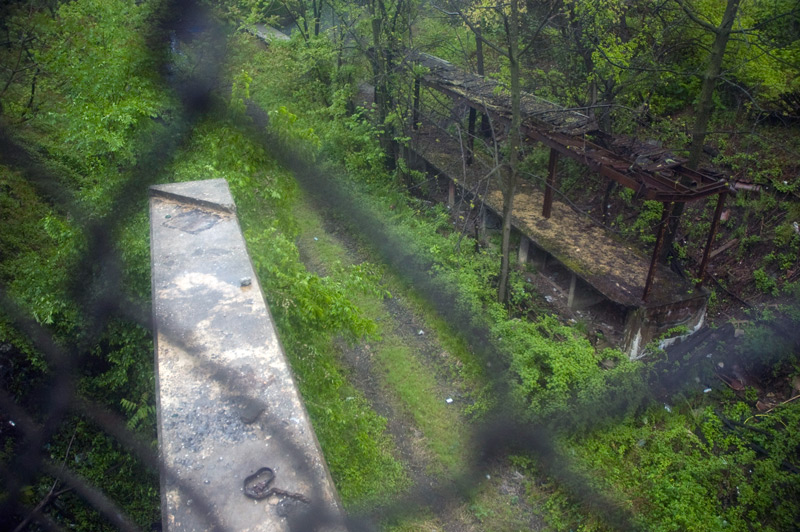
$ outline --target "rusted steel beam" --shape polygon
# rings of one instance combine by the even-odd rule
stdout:
[[[653,199],[663,202],[685,203],[685,202],[703,199],[722,193],[722,192],[729,193],[728,185],[724,183],[720,183],[720,186],[707,189],[696,194],[689,201],[685,196],[676,194],[660,193],[655,194]]]
[[[557,151],[561,155],[571,158],[587,166],[599,174],[635,191],[638,198],[658,201],[664,203],[682,203],[707,198],[729,189],[727,183],[723,181],[716,181],[693,189],[683,186],[683,190],[690,191],[688,194],[676,191],[671,179],[668,186],[662,185],[649,179],[642,179],[642,172],[632,173],[624,173],[617,168],[624,165],[618,158],[609,152],[609,156],[595,154],[592,156],[583,150],[583,145],[576,140],[564,135],[552,132],[546,134],[536,129],[523,125],[522,129],[527,137]],[[489,114],[496,120],[504,121],[503,116],[490,110]],[[586,140],[585,145],[594,147],[598,150],[606,150]],[[453,97],[468,104],[468,100],[454,94]],[[613,161],[610,156],[616,157]]]
[[[556,173],[558,157],[558,153],[555,149],[551,148],[549,156],[548,167],[548,175],[545,188],[542,215],[544,219],[550,219],[553,199],[553,194],[555,187]]]
[[[557,140],[536,130],[532,130],[524,126],[523,129],[528,136],[533,139],[556,151],[560,154],[583,163],[604,176],[614,180],[627,187],[636,190],[640,187],[640,183],[634,179],[613,169],[611,166],[602,164],[586,158],[584,154],[576,149],[571,149],[569,145],[565,145]],[[655,195],[651,196],[645,196],[646,199],[654,199]]]
[[[698,287],[702,286],[705,279],[705,274],[709,259],[710,250],[713,244],[714,239],[716,235],[725,201],[727,194],[723,192],[719,194],[711,226],[698,273]]]
[[[659,255],[660,255],[668,220],[671,215],[674,205],[673,203],[663,204],[663,209],[655,246],[651,260],[645,285],[641,301],[646,302],[654,280]]]
[[[561,132],[555,124],[538,121],[529,117],[523,122],[523,130],[527,136],[556,150],[561,154],[593,167],[594,170],[626,187],[636,190],[640,197],[666,202],[688,202],[702,199],[715,194],[726,186],[715,179],[704,174],[687,168],[680,164],[673,164],[648,170],[648,166],[638,168],[635,161],[595,144],[581,136]],[[482,113],[488,111],[496,121],[510,123],[510,116],[503,107],[494,102],[487,102],[477,99],[478,95],[471,97],[460,85],[456,91],[445,82],[428,75],[421,78],[426,85],[454,99],[464,102],[473,109]],[[691,187],[683,184],[684,178],[701,186]],[[658,173],[667,169],[674,177],[663,176]],[[552,109],[549,114],[561,112],[557,109]],[[449,64],[448,69],[458,70]],[[708,185],[711,190],[701,190]]]
[[[687,202],[705,198],[727,188],[727,184],[723,182],[712,182],[707,185],[693,189],[669,179],[639,171],[633,171],[629,173],[620,172],[617,168],[625,165],[629,168],[631,163],[624,161],[614,154],[597,145],[587,141],[582,145],[573,140],[567,142],[564,135],[556,133],[544,133],[528,126],[523,126],[523,130],[529,137],[557,150],[561,154],[583,163],[604,176],[614,180],[622,185],[637,191],[640,197],[665,202]],[[593,148],[594,152],[586,152],[584,146]]]
[[[596,171],[596,172],[617,182],[626,187],[636,191],[638,197],[645,199],[650,199],[655,200],[657,196],[656,191],[648,188],[634,179],[610,167],[599,165],[592,168]]]

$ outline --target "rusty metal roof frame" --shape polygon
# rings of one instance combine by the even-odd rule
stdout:
[[[711,172],[693,170],[684,166],[685,160],[649,143],[604,134],[590,117],[524,92],[521,96],[522,129],[527,138],[540,142],[551,149],[548,183],[545,193],[543,217],[549,217],[555,171],[555,162],[558,154],[574,159],[602,175],[636,192],[638,198],[660,201],[664,206],[642,298],[646,302],[653,283],[668,221],[675,203],[684,203],[717,196],[716,208],[698,272],[698,286],[702,285],[726,196],[737,191],[724,179]],[[457,100],[461,100],[474,109],[506,125],[511,123],[510,96],[501,84],[496,81],[465,71],[440,58],[420,52],[412,52],[408,58],[411,62],[425,67],[427,72],[417,77],[414,110],[416,116],[419,104],[418,84],[422,83]],[[587,139],[588,133],[602,141],[607,147]]]
[[[666,203],[695,201],[726,192],[732,192],[727,182],[708,172],[696,171],[683,166],[685,160],[644,142],[625,141],[602,133],[596,123],[586,115],[568,109],[528,93],[523,93],[521,105],[523,114],[522,129],[526,136],[547,146],[561,154],[580,162],[602,175],[636,191],[637,197]],[[496,81],[468,72],[444,60],[425,53],[415,52],[408,59],[429,71],[421,76],[422,83],[455,99],[461,100],[478,111],[489,114],[492,118],[506,124],[511,122],[510,97],[501,84]],[[618,149],[606,148],[586,138],[590,132]]]

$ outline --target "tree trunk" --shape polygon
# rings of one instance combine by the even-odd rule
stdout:
[[[391,106],[391,102],[388,75],[388,51],[382,38],[383,26],[383,21],[379,11],[373,9],[372,28],[373,40],[372,61],[374,94],[375,104],[378,114],[377,118],[380,134],[379,142],[386,157],[386,164],[389,170],[395,170],[395,152],[393,140],[393,132],[387,122]]]
[[[320,32],[321,14],[323,3],[322,5],[323,0],[313,0],[312,5],[314,21],[314,37],[319,36]]]
[[[696,110],[696,118],[692,131],[692,139],[687,167],[694,170],[698,168],[707,132],[707,127],[714,110],[713,97],[716,84],[721,72],[724,56],[738,8],[741,0],[727,0],[726,8],[719,26],[712,32],[715,34],[706,70],[704,74],[700,95]],[[675,250],[673,245],[684,208],[684,203],[678,203],[675,207],[668,226],[660,259],[666,262]]]
[[[511,0],[511,10],[508,35],[509,41],[509,52],[511,87],[512,121],[509,136],[508,172],[503,188],[503,215],[501,271],[498,292],[498,299],[501,303],[506,301],[509,270],[510,239],[513,203],[515,193],[520,145],[520,137],[521,115],[520,102],[521,96],[518,34],[519,30],[518,0]]]
[[[475,26],[476,44],[476,52],[477,74],[481,76],[485,74],[484,58],[482,34],[482,23],[480,22]],[[491,125],[489,121],[489,117],[483,113],[481,114],[480,131],[481,135],[485,138],[491,137]]]
[[[738,8],[741,0],[728,0],[725,12],[720,25],[715,32],[715,37],[702,85],[701,92],[697,107],[696,121],[692,130],[692,141],[690,147],[690,154],[687,166],[692,169],[697,169],[702,152],[707,131],[707,127],[713,112],[713,96],[717,80],[721,72],[724,56]]]

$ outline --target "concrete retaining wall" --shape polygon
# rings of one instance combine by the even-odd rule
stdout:
[[[152,284],[157,377],[158,435],[162,461],[161,488],[164,530],[173,531],[229,530],[234,531],[331,530],[341,517],[340,505],[323,457],[296,386],[246,250],[227,183],[222,179],[152,186],[150,199]],[[268,486],[263,475],[246,490],[246,479],[265,467],[274,471],[274,479]]]

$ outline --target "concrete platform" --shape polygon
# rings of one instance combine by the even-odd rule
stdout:
[[[557,260],[573,273],[569,295],[571,304],[584,304],[593,297],[580,291],[582,284],[587,285],[608,300],[626,309],[623,349],[633,358],[638,357],[645,344],[674,327],[683,326],[693,330],[702,325],[709,292],[695,286],[663,265],[658,264],[654,284],[646,302],[642,300],[650,261],[645,253],[581,216],[563,202],[554,199],[550,219],[542,216],[544,194],[529,182],[519,180],[512,215],[512,227],[522,235],[521,261],[526,261],[530,255],[538,255],[542,265],[541,251]],[[474,196],[496,215],[501,217],[503,202],[499,179],[496,174],[488,182],[484,179],[491,169],[477,158],[471,166],[463,165],[460,145],[456,140],[430,126],[424,125],[411,134],[412,157],[418,157],[430,173],[437,174],[454,182],[463,194]],[[413,168],[419,162],[411,160]]]
[[[222,179],[152,186],[150,204],[152,285],[157,377],[158,435],[162,462],[161,489],[164,531],[228,530],[233,531],[337,530],[342,516],[340,504],[319,446],[300,397],[247,252],[227,183]],[[267,466],[276,474],[271,484],[245,491],[245,479]]]

